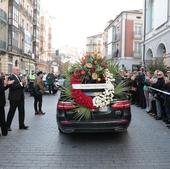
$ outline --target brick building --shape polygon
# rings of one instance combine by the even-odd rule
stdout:
[[[119,62],[119,63],[122,68],[129,69],[131,70],[133,66],[135,66],[141,64],[142,54],[142,46],[141,44],[143,36],[143,14],[141,10],[134,10],[130,11],[124,11],[119,14],[114,20],[109,21],[107,26],[104,31],[104,39],[105,49],[106,55],[108,59],[113,59]]]

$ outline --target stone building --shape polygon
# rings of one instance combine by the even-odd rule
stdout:
[[[145,50],[144,51],[143,60],[146,64],[151,62],[152,61],[160,59],[163,59],[165,63],[169,68],[170,66],[170,0],[163,0],[165,1],[159,0],[145,0],[145,10],[144,8],[145,14],[145,25],[144,30],[145,34],[144,39],[144,46]]]
[[[1,22],[0,23],[0,27],[3,29],[0,29],[1,33],[0,34],[0,68],[4,73],[9,74],[12,72],[12,67],[15,66],[19,66],[22,74],[28,74],[32,71],[35,71],[36,63],[37,51],[35,50],[38,46],[38,41],[35,41],[35,39],[38,39],[38,16],[40,7],[40,3],[39,0],[1,0],[0,3],[0,8],[1,14],[2,14],[0,18]],[[32,18],[37,18],[36,20]]]

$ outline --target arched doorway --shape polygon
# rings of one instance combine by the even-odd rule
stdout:
[[[152,60],[153,58],[153,53],[151,49],[148,49],[147,53],[146,54],[146,60]]]
[[[157,49],[156,56],[157,58],[161,58],[165,57],[166,53],[166,48],[164,44],[163,43],[159,44],[159,45]]]
[[[151,49],[149,48],[146,53],[145,63],[148,64],[152,63],[153,59],[153,53]]]

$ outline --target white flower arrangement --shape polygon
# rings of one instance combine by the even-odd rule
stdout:
[[[103,107],[110,104],[114,96],[114,85],[111,83],[116,80],[114,78],[113,80],[113,75],[110,73],[108,69],[106,69],[105,72],[106,83],[107,87],[104,92],[100,95],[97,96],[93,98],[93,105],[97,107]]]

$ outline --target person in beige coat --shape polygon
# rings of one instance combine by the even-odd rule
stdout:
[[[35,115],[43,115],[46,113],[42,111],[42,97],[44,93],[45,89],[44,87],[44,83],[42,79],[43,77],[43,71],[42,73],[41,71],[37,73],[37,75],[34,86],[34,95],[33,93],[34,99],[34,105]]]

